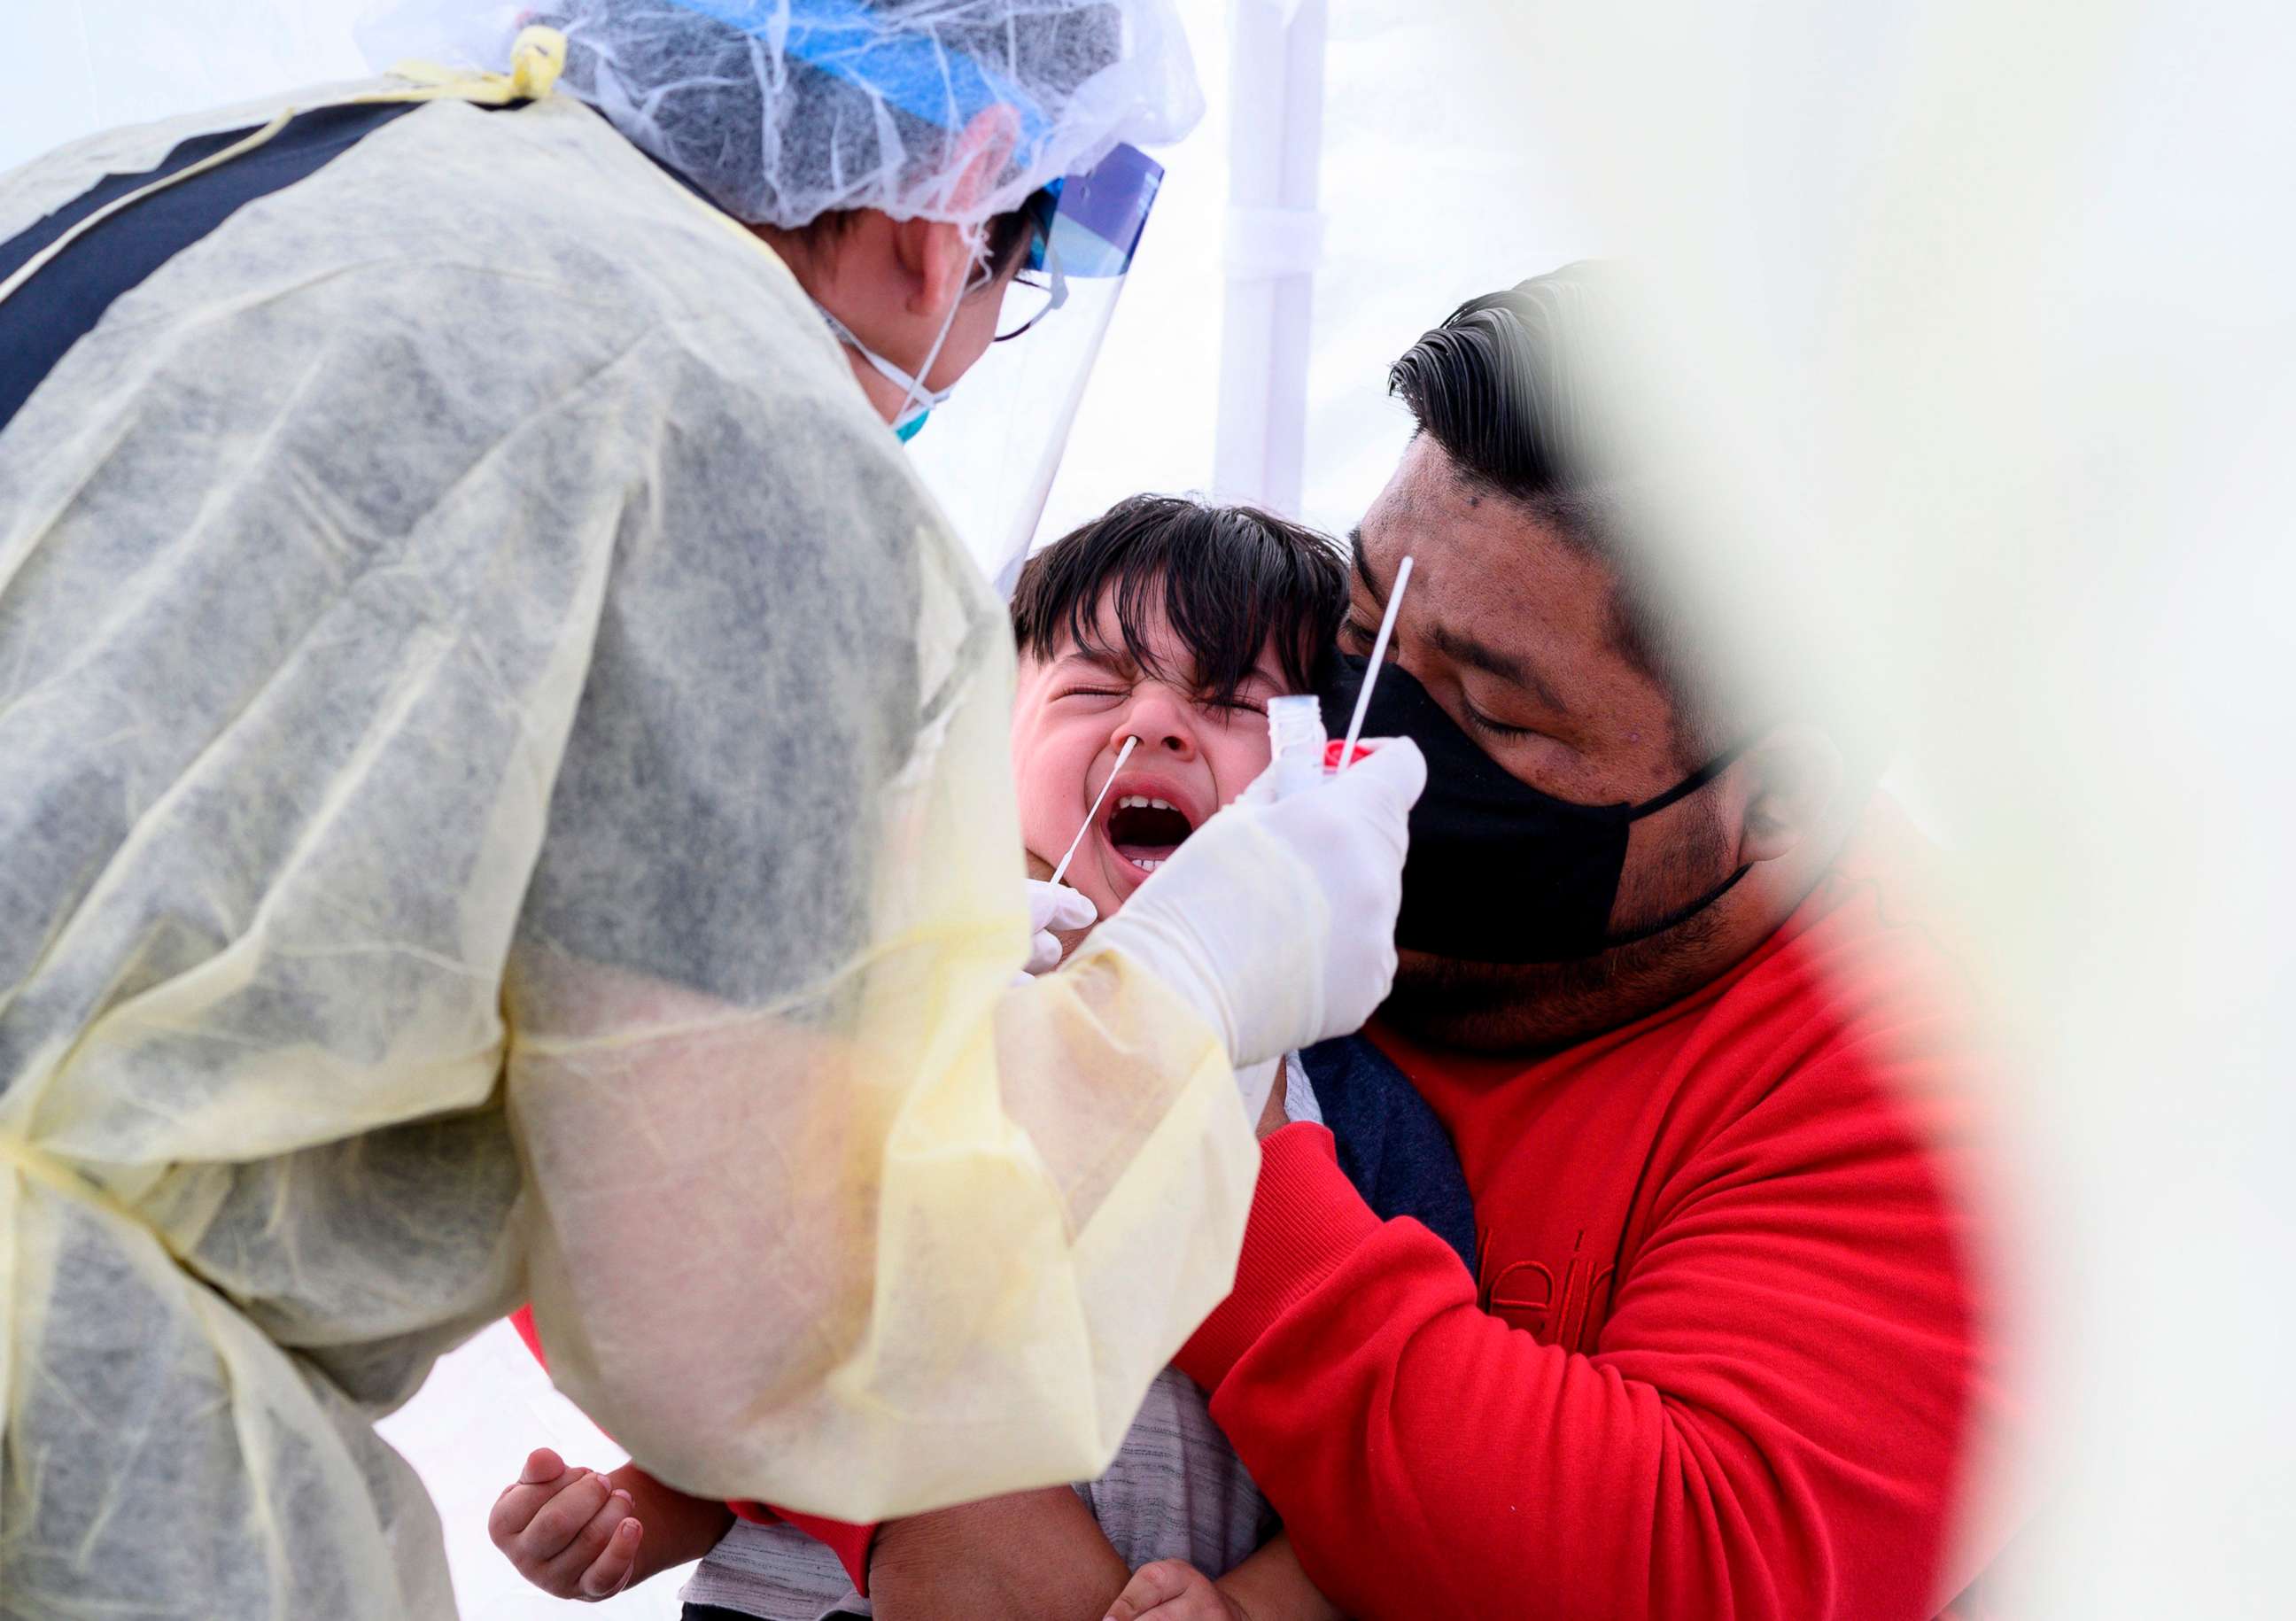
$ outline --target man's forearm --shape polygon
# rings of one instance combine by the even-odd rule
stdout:
[[[1216,1584],[1250,1617],[1250,1621],[1345,1621],[1343,1613],[1317,1589],[1303,1569],[1288,1533],[1281,1533]]]
[[[1045,1621],[1098,1621],[1125,1586],[1130,1571],[1072,1489],[1062,1486],[1002,1497],[889,1523],[879,1530],[870,1558],[870,1598],[880,1621],[1003,1621],[1014,1617],[1043,1617]]]

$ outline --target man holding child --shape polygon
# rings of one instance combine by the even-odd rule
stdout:
[[[1473,1198],[1479,1255],[1472,1270],[1431,1234],[1365,1208],[1318,1133],[1272,1120],[1236,1287],[1179,1360],[1285,1523],[1308,1576],[1350,1615],[1928,1617],[1948,1609],[1993,1550],[1956,1533],[1969,1439],[2004,1415],[1970,1212],[1973,1120],[1962,1089],[1984,1063],[1965,995],[1916,908],[1919,842],[1875,783],[1879,762],[1801,715],[1733,713],[1689,632],[1664,614],[1622,490],[1587,436],[1603,273],[1576,266],[1467,305],[1398,362],[1392,381],[1420,430],[1356,536],[1347,651],[1364,652],[1403,556],[1416,560],[1369,729],[1414,736],[1430,758],[1431,789],[1414,815],[1398,985],[1367,1044],[1406,1076],[1449,1129]],[[1531,914],[1542,881],[1570,918]],[[1149,1596],[1190,1585],[1166,1570]]]

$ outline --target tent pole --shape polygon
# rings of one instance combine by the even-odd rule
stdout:
[[[1223,499],[1249,501],[1292,516],[1300,511],[1304,480],[1308,369],[1316,267],[1320,258],[1324,222],[1319,208],[1327,0],[1234,0],[1231,9],[1231,193],[1226,228],[1226,281],[1214,490]]]

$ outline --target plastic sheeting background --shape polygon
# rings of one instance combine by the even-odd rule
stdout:
[[[2296,1271],[2296,1028],[2284,1015],[2290,872],[2283,831],[2296,778],[2285,750],[2291,497],[2292,226],[2273,207],[2296,157],[2279,68],[2292,53],[2288,20],[2262,6],[1986,4],[1611,8],[1489,0],[1340,0],[1333,20],[1324,192],[1333,250],[1319,283],[1307,509],[1344,527],[1386,474],[1406,426],[1382,386],[1385,362],[1459,299],[1600,247],[1667,250],[1689,322],[1684,363],[1767,379],[1741,415],[1775,425],[1755,450],[1775,483],[1808,487],[1830,461],[1817,524],[1784,533],[1760,562],[1786,592],[1890,605],[1866,624],[1869,660],[1910,716],[1938,806],[1970,857],[1990,965],[2035,1030],[2021,1199],[2050,1240],[2036,1293],[2054,1313],[2061,1441],[2038,1467],[2071,1488],[2038,1536],[2034,1615],[2268,1614],[2280,1601],[2296,1468],[2296,1321],[2278,1281]],[[1210,478],[1226,72],[1218,0],[1185,0],[1213,116],[1184,149],[1085,405],[1048,522],[1083,515],[1133,488],[1199,485]],[[340,0],[299,5],[289,30],[224,4],[71,7],[0,0],[0,165],[89,128],[354,68]],[[611,1461],[502,1330],[448,1357],[420,1398],[386,1426],[437,1494],[469,1613],[542,1618],[561,1606],[524,1590],[485,1542],[482,1513],[530,1444]],[[606,1607],[619,1616],[675,1616],[667,1581]],[[197,41],[196,69],[174,75],[167,41]]]

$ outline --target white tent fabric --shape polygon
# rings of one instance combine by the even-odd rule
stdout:
[[[352,36],[352,23],[370,0],[299,0],[295,3],[236,3],[233,0],[5,0],[0,18],[0,171],[13,168],[69,140],[120,125],[140,123],[256,99],[283,87],[364,77],[366,72]]]
[[[1597,242],[1566,190],[1561,163],[1521,141],[1507,62],[1459,47],[1460,30],[1490,10],[1485,0],[1336,0],[1328,26],[1321,209],[1326,219],[1306,387],[1306,455],[1299,515],[1328,531],[1345,534],[1391,471],[1410,424],[1385,393],[1386,367],[1463,300],[1596,250]],[[1136,489],[1210,489],[1217,464],[1218,328],[1228,239],[1231,69],[1227,0],[1181,0],[1210,111],[1186,144],[1162,155],[1171,172],[1076,425],[1040,533],[1051,537]]]

